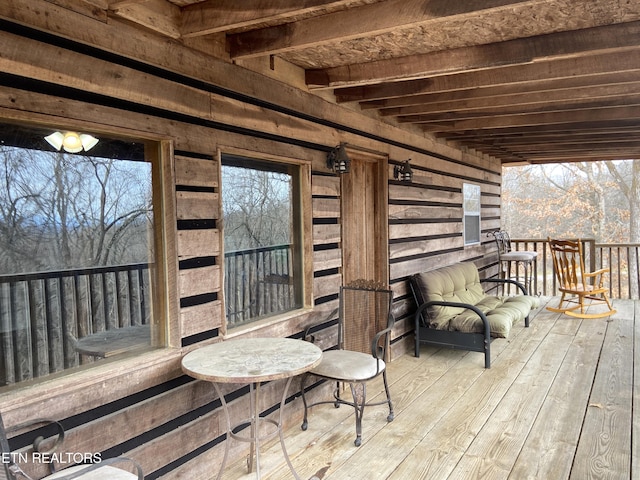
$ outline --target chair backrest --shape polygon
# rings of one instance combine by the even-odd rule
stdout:
[[[357,280],[341,288],[340,293],[339,320],[339,348],[366,353],[373,353],[372,341],[378,333],[393,326],[394,320],[391,311],[393,292],[387,287],[378,282]],[[389,340],[387,335],[378,346],[378,352],[379,358],[384,358],[386,354],[386,348]]]
[[[554,266],[554,271],[560,288],[569,289],[575,288],[578,285],[586,285],[584,277],[584,258],[583,254],[582,243],[579,239],[575,241],[569,240],[556,240],[548,238]]]
[[[497,230],[488,233],[494,237],[498,251],[499,256],[503,254],[508,253],[512,251],[511,245],[511,241],[508,232],[501,230]]]
[[[8,432],[15,433],[15,436],[32,435],[32,451],[41,453],[41,466],[46,467],[47,472],[53,472],[57,462],[53,454],[64,441],[65,433],[62,424],[56,421],[44,418],[34,419],[6,428],[0,412],[0,460],[2,464],[0,471],[0,480],[21,480],[32,477],[27,475],[22,469],[29,461],[30,456],[22,449],[13,452],[7,436]]]
[[[14,480],[15,478],[9,469],[11,464],[10,462],[11,458],[11,450],[8,441],[7,436],[2,417],[0,412],[0,448],[1,462],[2,464],[0,470],[0,480]]]

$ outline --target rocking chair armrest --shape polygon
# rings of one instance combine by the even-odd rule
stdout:
[[[586,272],[584,273],[585,277],[596,277],[610,272],[610,268],[609,267],[605,267],[605,268],[600,269],[593,272]]]
[[[480,283],[493,283],[512,284],[518,287],[522,293],[524,295],[528,295],[528,291],[527,293],[525,286],[522,283],[512,279],[487,278],[486,279],[482,279],[481,278]]]
[[[593,279],[593,285],[597,285],[599,287],[603,287],[604,277],[605,274],[611,272],[609,267],[604,268],[600,269],[593,272],[585,272],[584,274],[585,278],[589,279]]]

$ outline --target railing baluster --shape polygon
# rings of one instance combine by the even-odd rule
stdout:
[[[107,326],[115,328],[130,323],[131,319],[122,319],[119,310],[138,311],[139,324],[148,323],[150,318],[149,264],[135,264],[11,275],[0,275],[0,386],[43,376],[94,360],[78,354],[75,350],[75,339],[103,330]],[[122,302],[128,303],[118,286],[118,279],[120,275],[136,281],[129,281],[129,302],[134,298],[133,305],[119,307]]]
[[[230,326],[239,325],[259,317],[288,310],[295,305],[294,290],[291,286],[290,277],[292,270],[289,262],[291,245],[281,245],[225,252],[225,268],[224,285],[227,321]]]

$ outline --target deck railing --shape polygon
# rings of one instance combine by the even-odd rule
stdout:
[[[78,353],[75,348],[76,340],[96,332],[149,323],[151,313],[151,295],[148,263],[108,267],[90,268],[12,275],[0,275],[0,385],[12,383],[47,375],[91,361]],[[295,307],[295,297],[291,271],[291,249],[288,244],[240,251],[228,252],[225,256],[225,298],[229,325],[236,325],[267,315],[289,310]],[[607,280],[612,298],[640,299],[640,244],[597,244],[593,239],[585,239],[586,266],[591,270],[607,266],[611,271]],[[513,250],[534,250],[539,253],[532,282],[532,292],[552,297],[558,294],[548,242],[540,239],[512,239]]]
[[[591,239],[583,239],[585,256],[585,268],[591,271],[605,267],[609,268],[611,273],[605,278],[609,289],[610,298],[629,299],[640,299],[640,258],[640,244],[623,243],[615,244],[600,244]],[[558,292],[553,270],[553,264],[549,247],[547,239],[512,239],[512,249],[519,251],[538,251],[537,261],[534,265],[534,272],[532,280],[532,291],[545,296],[556,296]]]
[[[8,275],[0,275],[0,386],[43,376],[71,368],[92,360],[79,354],[75,348],[77,339],[102,331],[149,323],[151,312],[149,265],[137,264]]]
[[[227,322],[231,326],[238,325],[265,316],[291,310],[295,305],[295,296],[291,266],[291,245],[285,244],[251,249],[225,252],[225,297]]]

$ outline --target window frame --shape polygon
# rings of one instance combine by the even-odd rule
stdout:
[[[463,238],[464,246],[471,246],[480,244],[481,238],[481,202],[482,190],[480,184],[463,183],[462,192],[463,218]],[[472,218],[477,220],[477,237],[468,241],[468,223]],[[475,197],[473,202],[477,204],[477,210],[468,210],[468,195],[477,195],[477,200]],[[476,223],[474,220],[474,227]]]
[[[300,307],[292,310],[280,313],[235,326],[230,326],[227,320],[226,309],[226,298],[222,289],[222,302],[223,322],[220,334],[225,338],[231,338],[259,330],[268,330],[271,326],[288,321],[313,308],[313,249],[312,228],[311,165],[309,161],[297,158],[228,146],[219,146],[217,153],[217,157],[219,169],[220,187],[219,218],[223,218],[223,205],[222,198],[225,186],[222,181],[222,158],[227,155],[241,157],[263,163],[274,163],[296,167],[297,171],[292,180],[292,195],[299,201],[294,201],[291,206],[294,225],[300,240],[300,247],[292,260],[296,265],[293,270],[301,272],[300,285]],[[222,260],[225,254],[224,243],[224,231],[220,233],[220,249]],[[224,261],[220,261],[222,278],[226,275]]]
[[[20,419],[36,416],[45,408],[51,416],[63,418],[126,396],[157,384],[159,376],[172,377],[181,350],[175,347],[180,345],[179,304],[177,296],[177,255],[175,237],[176,212],[175,207],[175,187],[173,142],[165,137],[143,136],[125,129],[115,129],[88,123],[75,124],[71,122],[60,123],[50,119],[34,121],[30,118],[0,118],[2,122],[48,129],[64,128],[89,132],[93,134],[138,141],[145,144],[145,158],[151,165],[154,224],[153,229],[154,263],[151,269],[152,296],[151,341],[150,347],[104,359],[98,362],[68,369],[49,375],[8,385],[0,393],[0,407],[9,424],[13,415]],[[75,393],[82,401],[69,404],[68,398]],[[159,365],[165,366],[159,370]]]

